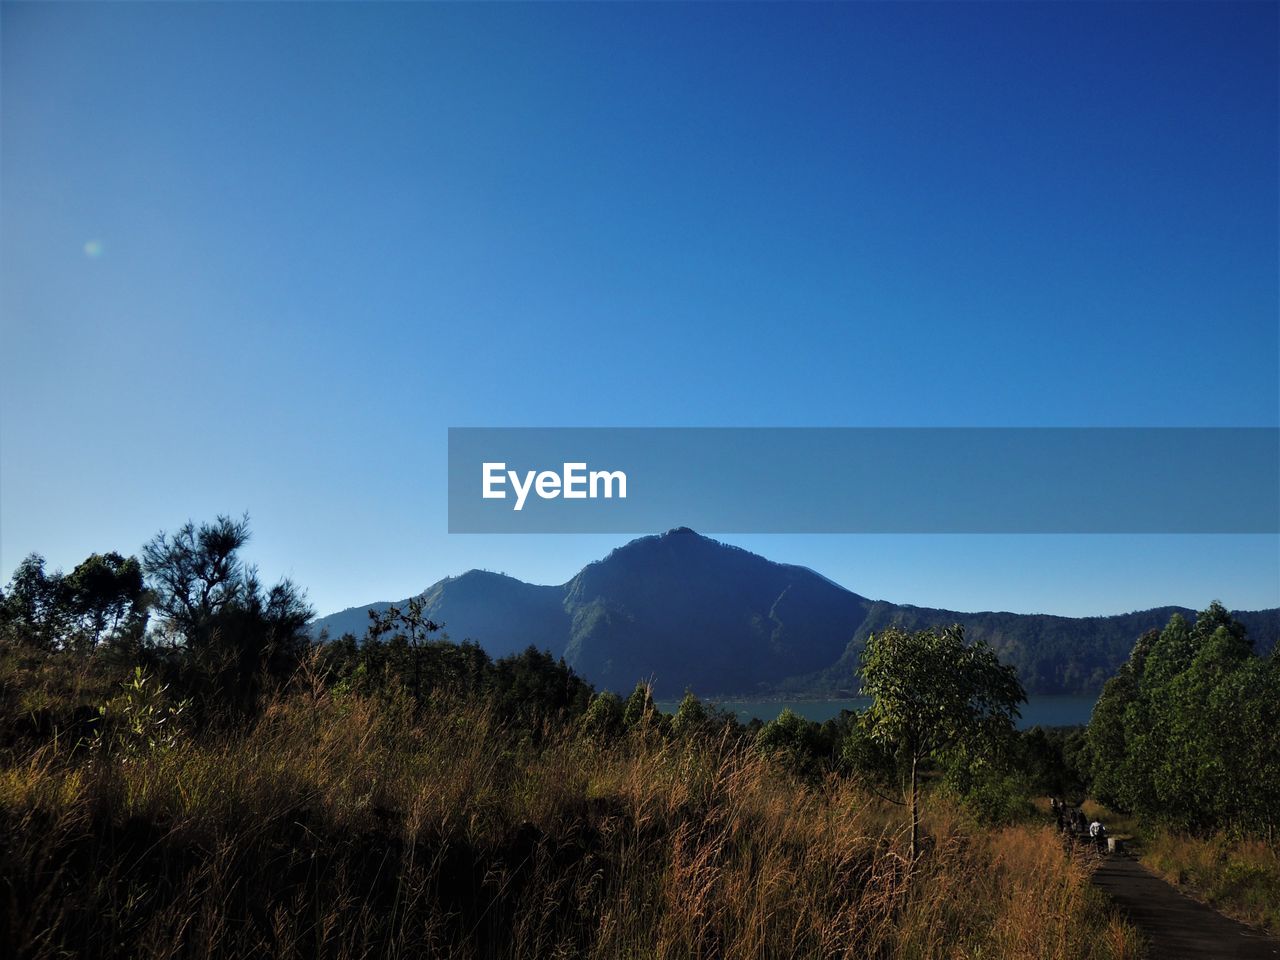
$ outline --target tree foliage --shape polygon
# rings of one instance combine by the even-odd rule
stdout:
[[[93,554],[77,566],[65,579],[66,591],[74,633],[79,643],[93,649],[103,640],[119,638],[123,633],[135,639],[140,637],[147,620],[147,597],[141,565],[136,558],[110,552],[105,554]]]
[[[6,632],[22,638],[28,645],[43,649],[52,649],[60,645],[66,634],[67,623],[66,588],[62,572],[46,573],[44,557],[34,553],[26,557],[17,568],[5,590],[0,612]]]
[[[821,774],[824,769],[824,746],[820,725],[802,717],[787,707],[775,719],[764,724],[756,735],[755,744],[758,749],[798,774],[812,778]]]
[[[1012,735],[1019,705],[1027,699],[1012,667],[1000,663],[994,652],[982,642],[966,644],[962,627],[958,625],[909,633],[893,627],[870,637],[862,654],[860,675],[864,694],[873,700],[863,719],[872,740],[895,750],[909,770],[909,788],[905,791],[911,808],[912,857],[919,852],[918,774],[922,760],[964,758],[969,764],[980,763],[1002,742]]]
[[[48,650],[59,649],[92,650],[105,641],[140,637],[147,623],[147,596],[138,559],[110,552],[90,555],[69,574],[59,571],[47,572],[44,557],[32,553],[19,565],[5,591],[0,594],[0,626],[6,633],[18,635],[30,646]]]
[[[660,714],[653,699],[652,686],[649,682],[639,681],[625,702],[623,717],[625,726],[629,729],[640,728],[654,723]]]
[[[621,699],[611,691],[604,691],[593,696],[581,721],[584,732],[593,740],[600,743],[607,743],[620,738],[625,728],[623,717],[623,705]]]
[[[1216,600],[1189,625],[1181,615],[1174,615],[1163,630],[1142,635],[1127,662],[1107,684],[1096,705],[1086,734],[1095,795],[1108,805],[1187,829],[1204,830],[1227,826],[1247,831],[1274,832],[1278,821],[1275,800],[1280,794],[1280,666],[1275,657],[1257,657],[1244,627]]]
[[[239,554],[249,538],[248,517],[236,521],[221,515],[210,523],[187,523],[172,535],[161,532],[144,546],[142,564],[153,592],[157,623],[156,640],[174,654],[188,686],[201,695],[202,703],[216,703],[235,712],[250,711],[267,684],[285,681],[297,667],[310,646],[308,624],[313,615],[302,590],[286,578],[269,588],[263,588],[255,567],[246,565]]]

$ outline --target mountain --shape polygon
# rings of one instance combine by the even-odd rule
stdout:
[[[777,563],[682,528],[632,541],[586,567],[563,586],[540,586],[478,569],[440,581],[424,592],[428,614],[455,639],[475,639],[495,658],[533,645],[561,656],[596,686],[626,693],[640,679],[652,679],[659,696],[673,697],[690,688],[703,696],[813,696],[855,693],[854,669],[866,637],[892,624],[911,630],[952,623],[964,624],[968,637],[984,640],[1017,669],[1029,693],[1094,693],[1126,658],[1136,638],[1147,629],[1162,627],[1175,611],[1194,617],[1194,610],[1173,606],[1115,616],[1079,618],[994,612],[957,612],[876,601],[857,595],[805,567]],[[369,610],[384,610],[389,602],[348,609],[314,621],[316,632],[365,634]],[[1280,609],[1237,613],[1259,650],[1271,649],[1280,633]]]

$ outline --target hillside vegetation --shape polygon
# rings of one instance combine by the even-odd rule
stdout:
[[[443,956],[456,957],[950,957],[1099,958],[1137,955],[1133,933],[1109,915],[1088,884],[1090,863],[1065,851],[1046,825],[980,826],[959,806],[938,795],[924,802],[923,819],[932,852],[912,865],[899,812],[849,778],[806,780],[726,731],[690,731],[678,737],[643,719],[603,741],[584,724],[521,725],[482,699],[456,699],[435,691],[417,709],[401,691],[372,696],[306,683],[268,700],[253,724],[204,733],[159,723],[173,703],[146,679],[120,739],[110,745],[77,739],[74,721],[8,745],[0,778],[4,936],[21,957]],[[105,678],[72,673],[64,663],[11,654],[5,659],[6,729],[21,728],[23,716],[51,719],[77,698],[100,699]]]
[[[916,635],[887,631],[880,638],[880,668],[916,650],[926,665],[975,662],[987,670],[921,690],[883,689],[875,713],[817,725],[792,715],[746,729],[688,695],[674,715],[659,714],[643,683],[626,699],[592,689],[564,661],[533,649],[494,660],[476,645],[444,642],[421,602],[388,609],[371,620],[362,643],[313,644],[301,591],[285,581],[267,590],[240,558],[248,526],[222,518],[151,541],[140,564],[121,558],[59,575],[33,560],[10,582],[0,606],[0,912],[4,941],[17,957],[899,957],[1120,958],[1140,955],[1135,932],[1114,916],[1088,882],[1093,863],[1029,811],[1028,795],[1064,770],[1052,742],[1014,733],[1009,718],[1022,691],[988,649],[955,632]],[[921,742],[923,708],[938,711],[947,735]],[[922,775],[906,816],[903,762]]]
[[[1241,919],[1280,932],[1280,657],[1259,655],[1244,624],[1215,603],[1190,621],[1176,613],[1161,631],[1149,631],[1138,639],[1127,662],[1107,684],[1094,710],[1081,753],[1093,794],[1110,808],[1128,816],[1139,836],[1143,861],[1167,879]]]

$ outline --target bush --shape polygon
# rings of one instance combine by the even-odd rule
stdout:
[[[168,751],[178,745],[184,733],[183,725],[190,701],[173,702],[167,695],[167,687],[145,673],[141,667],[136,667],[133,676],[123,684],[121,692],[99,708],[99,721],[97,733],[91,743],[93,749],[135,756],[148,753]]]
[[[581,725],[585,734],[595,742],[604,743],[612,742],[620,738],[625,728],[623,704],[619,697],[611,691],[604,691],[594,696],[582,718]]]
[[[778,717],[763,726],[755,738],[755,745],[759,751],[798,775],[811,778],[819,777],[824,771],[823,743],[820,734],[819,725],[804,718],[788,708],[782,711]]]

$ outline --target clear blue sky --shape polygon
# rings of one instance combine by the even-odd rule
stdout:
[[[445,440],[448,425],[1004,425],[1280,425],[1280,328],[1277,286],[1277,6],[1273,4],[912,4],[831,6],[3,4],[0,199],[0,565],[5,575],[32,549],[67,568],[95,549],[133,551],[154,531],[221,512],[251,512],[262,575],[295,577],[321,611],[410,593],[475,565],[558,583],[622,538],[446,535]],[[923,604],[1081,614],[1220,599],[1236,608],[1280,605],[1280,544],[1275,537],[737,537],[727,539],[775,558],[804,563],[866,595]]]

